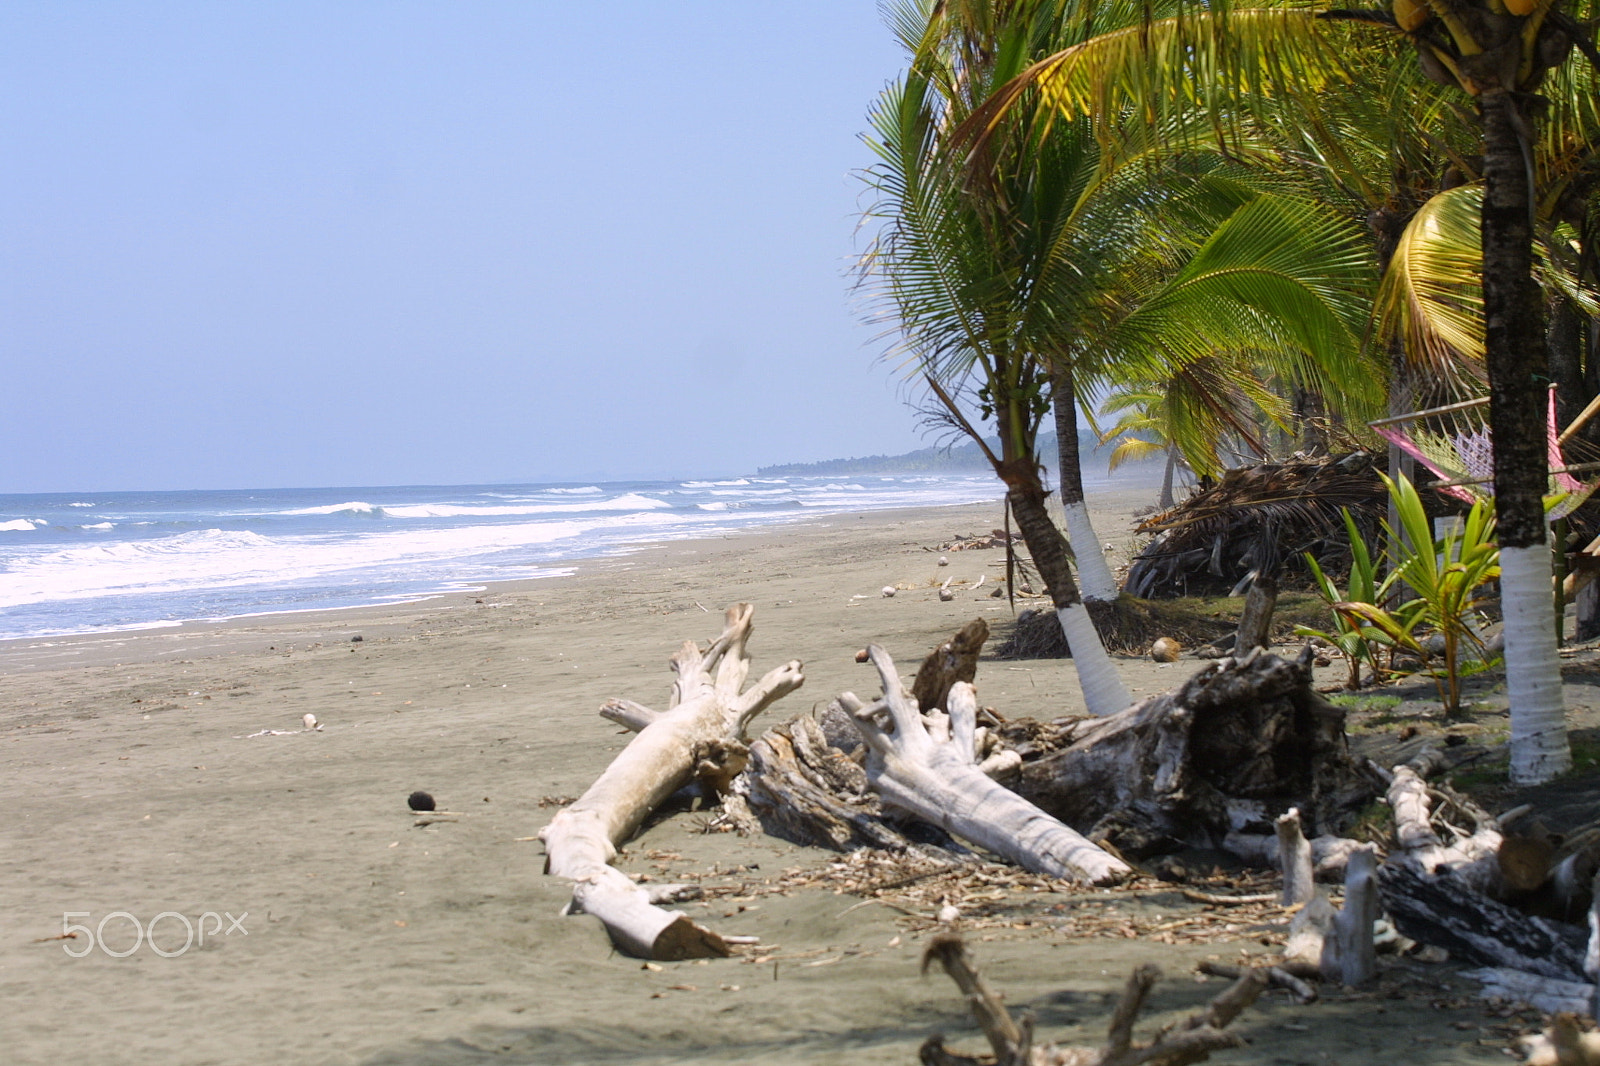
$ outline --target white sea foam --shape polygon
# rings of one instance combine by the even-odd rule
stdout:
[[[238,499],[158,502],[104,496],[82,528],[32,517],[0,521],[0,530],[39,532],[0,540],[0,636],[119,629],[183,619],[230,617],[416,599],[465,583],[543,576],[578,559],[626,552],[652,542],[700,537],[779,523],[829,512],[986,501],[997,498],[1001,488],[991,478],[891,479],[856,477],[710,480],[655,485],[630,492],[619,486],[510,486],[493,493],[474,487],[427,489],[355,489],[367,499],[307,507],[317,497],[289,491],[254,494],[259,511],[217,511]],[[79,536],[80,528],[97,531],[92,539]],[[18,500],[13,516],[30,505]]]
[[[442,518],[478,516],[482,517],[501,516],[650,510],[670,508],[671,503],[637,494],[626,494],[612,499],[556,504],[471,505],[445,504],[391,505],[383,508],[385,514],[391,517],[408,518]]]
[[[92,508],[96,506],[96,504],[92,502],[72,502],[67,504],[67,506],[77,508]]]
[[[74,547],[38,555],[13,557],[0,576],[0,609],[57,601],[259,587],[318,586],[361,573],[375,579],[399,570],[419,580],[462,570],[500,577],[525,576],[537,569],[526,550],[562,541],[587,542],[606,529],[627,530],[626,539],[638,539],[643,530],[694,522],[689,514],[634,513],[571,521],[556,520],[407,531],[389,531],[350,536],[304,535],[270,538],[248,531],[201,530],[150,540]],[[519,559],[475,566],[465,561],[504,552],[518,552]]]
[[[353,501],[332,505],[304,508],[275,512],[284,515],[329,515],[339,513],[374,514],[383,514],[383,509],[370,503],[359,501]]]

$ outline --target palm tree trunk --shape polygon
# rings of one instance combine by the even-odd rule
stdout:
[[[1056,610],[1058,620],[1073,657],[1088,712],[1101,716],[1115,713],[1132,704],[1132,698],[1109,659],[1071,573],[1067,542],[1050,517],[1046,503],[1047,495],[1027,459],[1014,459],[1000,465],[998,471],[1007,484],[1009,504],[1030,554]]]
[[[1116,580],[1103,554],[1085,502],[1079,450],[1075,386],[1072,367],[1064,361],[1052,365],[1050,374],[1059,459],[1059,493],[1065,519],[1067,543],[1076,560],[1084,599],[1093,611],[1097,605],[1113,603],[1119,594]]]
[[[1171,509],[1174,505],[1174,479],[1177,462],[1177,449],[1169,445],[1167,449],[1165,467],[1158,505],[1162,510]]]
[[[1478,97],[1484,122],[1484,200],[1482,212],[1483,293],[1486,323],[1485,346],[1490,389],[1490,415],[1505,638],[1505,656],[1511,720],[1511,780],[1521,785],[1545,781],[1570,767],[1556,635],[1552,624],[1551,558],[1546,543],[1543,496],[1548,484],[1546,405],[1547,362],[1542,297],[1532,277],[1531,193],[1520,132],[1530,125],[1511,92],[1493,87]]]

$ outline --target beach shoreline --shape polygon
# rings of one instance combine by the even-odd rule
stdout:
[[[908,1063],[935,1028],[973,1047],[973,1026],[954,988],[916,975],[927,926],[829,885],[834,854],[768,837],[706,832],[706,815],[685,810],[652,822],[618,862],[641,877],[719,877],[729,892],[684,909],[721,932],[758,937],[777,961],[755,966],[749,957],[649,968],[613,952],[597,922],[561,915],[568,886],[544,875],[537,833],[563,801],[581,793],[628,739],[594,713],[611,696],[662,706],[671,683],[665,660],[683,641],[714,637],[729,603],[755,605],[754,670],[802,659],[807,682],[755,723],[758,730],[851,690],[873,695],[877,678],[854,652],[876,641],[906,668],[973,616],[1003,628],[1012,607],[988,594],[1004,569],[1003,550],[935,551],[1001,524],[997,503],[819,517],[804,524],[659,544],[581,565],[576,573],[401,605],[252,619],[0,649],[0,769],[18,802],[0,829],[0,1009],[9,1063],[156,1063]],[[976,948],[990,977],[1053,1032],[1097,1044],[1107,1002],[1132,966],[1154,961],[1174,975],[1153,997],[1158,1018],[1194,1008],[1218,990],[1181,977],[1201,957],[1269,951],[1248,928],[1224,945],[1117,937],[1072,941],[1035,918],[1083,903],[1084,892],[1029,892],[1011,901],[1033,918],[987,929]],[[1418,1033],[1437,1043],[1414,1062],[1500,1061],[1447,1027],[1467,1015],[1456,1009],[1354,1020],[1366,1008],[1353,999],[1310,1012],[1268,1000],[1239,1023],[1256,1045],[1230,1062],[1368,1062]],[[1008,714],[1049,718],[1083,711],[1071,661],[983,662],[977,680],[982,700]],[[1131,544],[1131,513],[1151,501],[1141,487],[1092,498],[1114,560]],[[1176,686],[1199,664],[1114,660],[1136,698]],[[1175,890],[1125,902],[1141,923],[1186,905]],[[412,790],[429,791],[451,818],[414,818],[405,803]],[[798,870],[812,887],[771,893],[753,886]],[[238,917],[243,929],[226,936],[205,915]],[[211,932],[203,946],[184,941],[184,922]],[[941,603],[937,586],[949,577],[957,598]],[[308,712],[323,728],[301,731]]]

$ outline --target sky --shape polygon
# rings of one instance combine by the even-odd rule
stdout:
[[[566,2],[96,2],[7,0],[0,20],[0,493],[648,479],[747,473],[762,464],[904,451],[924,445],[896,362],[881,359],[888,342],[850,281],[867,194],[854,173],[872,161],[861,139],[870,102],[898,72],[902,59],[872,0]]]

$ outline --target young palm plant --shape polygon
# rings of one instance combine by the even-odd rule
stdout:
[[[1434,538],[1421,499],[1408,478],[1385,479],[1406,532],[1403,540],[1391,535],[1389,543],[1397,558],[1387,581],[1368,597],[1357,596],[1353,587],[1349,600],[1332,606],[1347,626],[1358,628],[1365,637],[1412,652],[1426,661],[1438,656],[1442,667],[1432,671],[1446,715],[1460,713],[1464,653],[1470,649],[1480,661],[1489,656],[1479,632],[1482,587],[1501,575],[1492,507],[1486,502],[1475,503],[1460,531]],[[1395,580],[1414,591],[1414,597],[1391,611],[1381,605]],[[1418,630],[1431,630],[1427,639],[1418,637]]]

